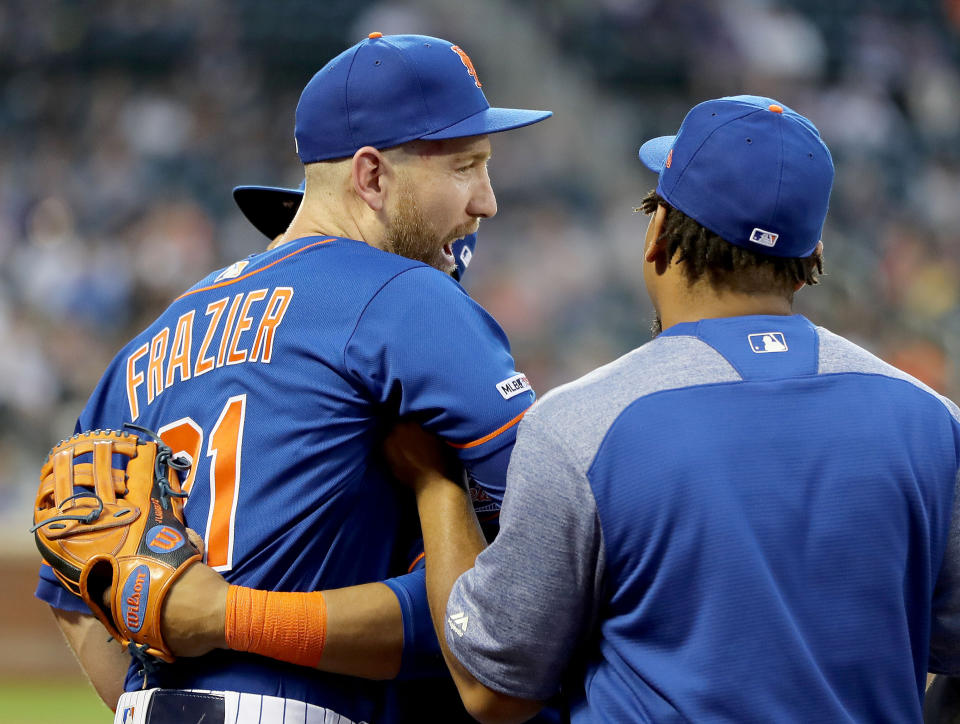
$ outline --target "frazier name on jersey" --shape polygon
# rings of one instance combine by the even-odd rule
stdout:
[[[283,319],[293,295],[291,287],[277,287],[273,289],[259,289],[228,296],[208,304],[204,313],[207,319],[205,331],[202,317],[194,329],[198,309],[191,309],[180,316],[172,332],[170,326],[161,328],[150,341],[137,348],[126,360],[126,387],[132,422],[136,421],[140,411],[140,402],[145,395],[147,406],[166,388],[220,367],[248,362],[270,363],[275,333]],[[194,346],[195,332],[199,344]]]

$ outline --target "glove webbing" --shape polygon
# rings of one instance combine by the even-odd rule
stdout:
[[[160,501],[163,508],[168,510],[170,497],[184,498],[188,497],[188,493],[174,491],[170,486],[166,471],[168,466],[178,471],[188,470],[191,466],[190,462],[173,456],[171,448],[164,443],[161,438],[150,429],[130,423],[124,423],[123,427],[137,430],[148,436],[156,442],[158,446],[155,462],[155,479],[160,490]]]

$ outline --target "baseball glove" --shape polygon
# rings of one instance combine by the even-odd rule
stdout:
[[[178,473],[190,466],[172,458],[171,449],[147,429],[137,428],[142,434],[100,429],[77,434],[53,448],[42,468],[32,530],[40,553],[66,588],[82,598],[115,639],[145,663],[150,655],[171,663],[175,658],[161,636],[160,615],[169,587],[201,555],[187,537],[182,511],[184,494],[180,489]]]

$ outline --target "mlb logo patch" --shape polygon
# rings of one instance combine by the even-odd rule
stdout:
[[[748,335],[748,342],[753,352],[758,354],[776,352],[784,352],[788,350],[784,334],[780,332],[768,332]]]
[[[754,228],[751,233],[750,237],[750,241],[766,247],[774,247],[779,237],[779,235],[775,233],[758,228]]]
[[[497,383],[497,390],[504,400],[508,400],[532,388],[525,374],[521,373]]]

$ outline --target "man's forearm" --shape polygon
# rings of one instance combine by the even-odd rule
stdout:
[[[88,678],[100,697],[111,710],[115,711],[119,697],[123,693],[125,677],[130,663],[130,657],[115,640],[111,639],[103,625],[93,615],[58,609],[50,607],[56,622],[63,633],[70,647]]]
[[[328,672],[374,679],[393,679],[400,669],[403,646],[403,623],[400,605],[393,591],[383,583],[371,583],[323,592],[327,608],[327,632],[326,641],[318,668]]]
[[[478,554],[485,548],[486,542],[475,515],[469,497],[451,482],[427,487],[417,495],[425,553],[427,593],[434,626],[444,657],[458,687],[469,686],[475,681],[450,651],[446,643],[445,633],[446,605],[454,583],[461,574],[472,567]]]
[[[524,722],[542,708],[540,702],[510,696],[493,690],[478,681],[460,662],[447,645],[445,631],[447,602],[454,584],[461,574],[473,567],[477,556],[487,545],[474,512],[472,503],[465,490],[448,481],[421,487],[416,493],[425,550],[427,590],[434,625],[446,662],[465,706],[473,717],[484,723]]]
[[[228,597],[230,587],[220,575],[202,564],[194,564],[172,587],[164,606],[162,622],[165,640],[177,656],[198,656],[216,648],[235,648],[303,665],[305,656],[312,659],[310,665],[327,672],[375,679],[393,678],[399,671],[403,645],[403,626],[401,608],[394,593],[385,584],[373,583],[315,593],[283,593],[234,588],[234,596]],[[295,651],[304,642],[316,642],[311,651]],[[291,611],[299,611],[305,615],[284,615]],[[227,619],[233,627],[228,637]]]

